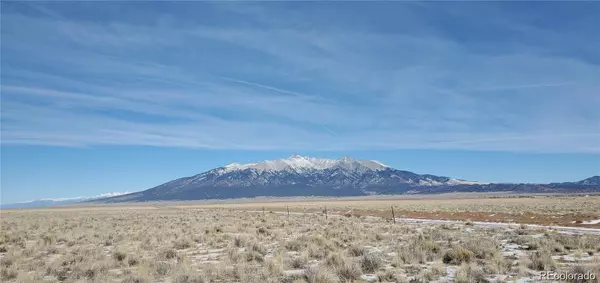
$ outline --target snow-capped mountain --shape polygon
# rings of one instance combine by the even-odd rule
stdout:
[[[292,171],[300,173],[315,170],[322,170],[334,168],[343,168],[349,170],[359,170],[363,171],[368,170],[382,170],[389,167],[379,162],[372,160],[358,160],[348,157],[344,157],[338,160],[321,158],[304,157],[297,155],[292,155],[290,158],[274,160],[269,160],[257,163],[251,163],[245,164],[233,163],[228,165],[223,168],[223,172],[230,172],[248,169],[254,169],[261,172],[268,171]]]
[[[214,199],[247,198],[263,196],[278,197],[305,196],[353,196],[407,194],[429,194],[459,192],[500,192],[533,193],[600,193],[600,176],[595,176],[581,181],[573,182],[542,184],[521,183],[517,184],[505,183],[487,183],[426,174],[420,174],[396,169],[374,160],[358,160],[348,157],[337,159],[316,158],[294,155],[288,158],[243,164],[233,163],[192,176],[177,179],[144,191],[109,197],[103,196],[97,199],[86,199],[66,200],[70,202],[95,202],[102,203],[125,202]]]
[[[423,194],[457,192],[495,192],[508,191],[525,193],[534,192],[600,192],[600,185],[589,185],[599,177],[593,177],[579,182],[543,184],[499,184],[470,181],[426,174],[421,174],[395,169],[375,160],[358,160],[347,157],[336,159],[315,158],[294,155],[288,158],[243,164],[234,163],[192,176],[177,179],[144,191],[105,199],[104,202],[217,199],[269,196],[281,197],[286,196],[354,196],[384,194]]]
[[[177,179],[144,191],[107,199],[107,201],[191,200],[198,199],[215,199],[266,196],[354,196],[378,194],[390,194],[442,192],[448,189],[462,191],[494,185],[487,183],[463,180],[426,174],[419,174],[395,169],[375,160],[358,160],[348,157],[337,159],[316,158],[294,155],[288,158],[243,164],[234,163],[189,177]]]
[[[426,174],[421,174],[395,169],[375,160],[358,160],[347,157],[336,159],[315,158],[294,155],[289,158],[244,164],[234,163],[189,177],[177,179],[144,191],[121,196],[103,199],[108,202],[211,199],[241,198],[263,196],[353,196],[383,194],[419,194],[458,192],[497,192],[502,191],[525,192],[600,192],[600,185],[586,185],[593,182],[595,177],[580,182],[544,184],[498,184],[470,181]]]

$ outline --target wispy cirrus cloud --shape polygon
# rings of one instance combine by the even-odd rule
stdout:
[[[556,13],[578,12],[579,5],[598,10],[598,6],[586,4],[550,4],[536,23],[522,14],[522,3],[502,4],[461,3],[462,9],[442,9],[443,4],[370,3],[238,3],[172,3],[160,10],[148,3],[133,6],[116,3],[64,3],[53,5],[38,3],[4,3],[2,14],[2,143],[73,146],[128,145],[231,149],[369,149],[414,148],[563,152],[600,152],[599,77],[598,54],[576,46],[582,41],[596,47],[600,39],[591,27],[600,23],[588,13],[564,25],[578,32],[551,24]],[[304,10],[318,7],[317,14]],[[190,9],[201,13],[192,17]],[[398,19],[397,13],[408,15]]]

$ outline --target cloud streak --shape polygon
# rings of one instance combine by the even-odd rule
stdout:
[[[593,53],[575,50],[584,37],[591,46],[600,42],[589,27],[600,23],[592,16],[565,25],[579,28],[577,33],[550,26],[554,10],[541,15],[537,23],[514,14],[521,4],[487,5],[461,4],[464,9],[444,10],[433,4],[407,5],[400,3],[355,3],[340,8],[339,3],[305,3],[318,9],[319,13],[309,13],[296,4],[253,3],[251,14],[237,4],[171,3],[164,12],[146,4],[137,10],[128,5],[95,3],[53,5],[8,3],[3,10],[2,71],[2,145],[100,146],[123,145],[224,149],[302,149],[325,150],[414,148],[545,152],[600,152],[599,84],[600,68]],[[112,16],[116,10],[122,11],[121,16],[106,19],[88,13],[88,19],[77,16],[91,8]],[[494,31],[495,38],[478,30],[479,26]],[[386,11],[415,16],[399,19]],[[359,10],[366,20],[352,20]],[[202,11],[200,15],[190,16],[188,10]],[[536,37],[536,43],[526,40],[527,36]],[[480,8],[482,15],[469,12]]]

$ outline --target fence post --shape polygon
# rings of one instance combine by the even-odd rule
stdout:
[[[285,207],[287,208],[287,218],[289,219],[290,214],[289,210],[289,206]]]
[[[392,217],[394,225],[396,223],[395,219],[395,215],[394,210],[392,205],[391,207]]]
[[[325,215],[326,221],[328,218],[327,212],[327,208],[325,205]]]

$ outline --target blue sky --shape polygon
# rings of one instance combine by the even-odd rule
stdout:
[[[349,156],[379,160],[397,168],[483,181],[534,182],[578,180],[600,173],[600,37],[600,3],[586,2],[490,2],[332,2],[328,3],[222,2],[131,3],[111,2],[2,2],[1,36],[2,203],[46,197],[65,197],[145,189],[177,177],[194,174],[229,163],[288,157],[291,153],[329,157]]]

